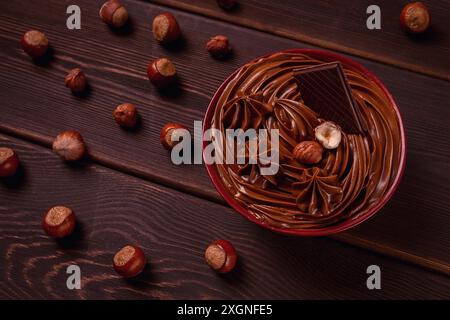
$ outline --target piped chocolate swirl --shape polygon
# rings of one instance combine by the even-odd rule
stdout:
[[[314,128],[330,119],[323,118],[305,103],[294,75],[295,70],[325,63],[305,55],[297,53],[278,53],[243,66],[228,83],[217,101],[210,127],[219,130],[225,135],[225,129],[278,129],[280,137],[279,147],[280,169],[275,176],[262,176],[260,164],[216,164],[216,168],[226,190],[238,203],[263,222],[279,228],[302,229],[318,229],[360,216],[368,211],[383,197],[394,181],[400,165],[400,155],[401,133],[396,114],[388,98],[379,86],[359,71],[343,66],[344,73],[350,87],[356,109],[368,130],[358,133],[342,132],[342,139],[337,149],[325,149],[321,161],[310,165],[299,162],[293,153],[295,147],[302,141],[314,140]]]

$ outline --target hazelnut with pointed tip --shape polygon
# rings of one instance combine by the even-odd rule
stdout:
[[[0,177],[10,177],[16,174],[17,170],[19,166],[19,161],[18,157],[16,153],[13,149],[5,147],[0,147]]]
[[[334,149],[338,147],[341,141],[342,135],[341,128],[334,123],[330,121],[326,121],[321,124],[314,129],[316,139],[321,143],[324,148],[329,149]]]
[[[141,273],[145,267],[147,261],[144,253],[142,249],[135,245],[127,245],[118,251],[115,255],[113,259],[113,266],[116,272],[120,275],[126,278],[134,277]]]
[[[72,92],[77,93],[79,93],[85,90],[87,83],[86,77],[83,71],[79,68],[75,68],[71,70],[70,70],[66,76],[65,79],[65,86],[69,88]]]
[[[23,36],[21,40],[21,44],[24,51],[30,56],[34,59],[42,57],[47,51],[49,46],[49,42],[47,36],[42,32],[35,30],[31,30],[26,32]]]
[[[180,142],[178,141],[173,141],[172,139],[172,135],[176,129],[182,129],[186,130],[188,129],[184,126],[180,124],[176,123],[168,123],[161,129],[160,136],[160,141],[163,146],[168,150],[172,150],[174,146]]]
[[[124,103],[120,105],[113,111],[113,116],[117,124],[125,128],[129,129],[134,128],[137,122],[137,118],[138,116],[136,106],[130,103]]]
[[[152,28],[153,33],[154,37],[158,42],[163,43],[168,43],[176,41],[181,35],[181,31],[178,23],[175,17],[170,13],[166,12],[158,15],[153,19]]]
[[[421,33],[425,32],[428,28],[431,20],[429,12],[426,6],[421,2],[413,2],[415,3],[410,3],[405,6],[402,11],[400,17],[400,22],[403,29],[411,33]]]
[[[168,86],[175,81],[176,77],[176,69],[173,63],[169,60],[165,58],[159,58],[149,63],[147,68],[147,72],[150,82],[158,88],[162,89]]]
[[[44,216],[42,220],[42,226],[47,235],[57,238],[61,238],[65,237],[69,235],[74,231],[76,224],[76,219],[73,210],[67,207],[63,206],[55,206],[48,211]]]
[[[225,240],[215,240],[208,246],[205,252],[205,259],[208,265],[214,270],[220,273],[227,273],[233,270],[236,264],[237,260],[237,254],[235,249],[229,241]]]
[[[116,0],[109,0],[104,3],[101,8],[99,12],[100,18],[107,24],[115,28],[119,28],[126,24],[128,20],[128,12],[124,6],[120,2]]]
[[[293,151],[293,155],[296,160],[304,164],[315,164],[321,161],[323,153],[323,148],[318,142],[314,141],[303,141],[296,145]]]
[[[76,161],[82,159],[86,152],[86,147],[83,139],[80,133],[74,130],[69,130],[61,133],[56,137],[53,143],[53,151],[57,154],[63,159],[67,161]]]
[[[206,46],[207,51],[214,57],[219,59],[224,58],[230,55],[232,51],[232,48],[227,37],[222,35],[216,35],[218,36],[211,37],[207,43]]]

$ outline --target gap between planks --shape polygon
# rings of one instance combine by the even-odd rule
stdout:
[[[349,234],[345,232],[328,236],[328,238],[356,247],[360,248],[392,258],[450,277],[450,264],[430,258],[423,257],[373,241]],[[142,168],[120,164],[112,158],[102,153],[93,151],[89,153],[90,159],[95,163],[113,170],[173,189],[209,201],[228,207],[227,203],[219,196],[215,196],[201,190],[194,190],[186,187],[181,183],[159,176],[153,174]],[[1,133],[35,144],[48,148],[52,148],[52,140],[50,137],[35,133],[27,130],[15,128],[4,124],[0,124],[0,133]]]
[[[404,70],[411,71],[428,76],[439,79],[450,81],[450,74],[441,74],[436,72],[430,68],[412,63],[403,62],[402,60],[382,56],[362,50],[356,49],[337,43],[312,37],[305,34],[296,33],[292,33],[288,31],[277,28],[271,28],[270,25],[261,23],[241,17],[227,15],[218,11],[208,9],[189,4],[187,1],[183,2],[167,0],[154,0],[151,3],[195,14],[211,19],[213,18],[220,21],[243,27],[288,39],[301,42],[326,49],[332,50],[373,61]],[[138,0],[141,1],[148,2],[148,0]]]

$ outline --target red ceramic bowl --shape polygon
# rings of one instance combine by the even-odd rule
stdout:
[[[350,59],[332,52],[314,49],[294,49],[283,51],[285,52],[305,54],[322,61],[340,61],[343,65],[360,71],[377,84],[387,96],[396,114],[399,125],[401,137],[399,170],[396,175],[395,179],[390,188],[375,206],[365,214],[356,219],[346,220],[334,225],[318,229],[288,229],[275,227],[261,222],[246,209],[236,202],[224,186],[218,174],[214,164],[211,165],[205,164],[208,173],[215,187],[228,204],[247,219],[261,226],[281,233],[300,236],[323,236],[338,233],[353,227],[361,223],[371,217],[381,209],[393,195],[399,184],[406,164],[406,141],[404,128],[400,112],[392,96],[383,84],[374,74],[358,63]],[[237,70],[227,78],[215,93],[209,105],[204,118],[203,127],[203,131],[209,129],[214,112],[214,108],[225,87],[238,71]],[[203,142],[204,149],[208,142]],[[262,58],[264,57],[258,57],[255,61]],[[265,58],[272,54],[264,56]]]

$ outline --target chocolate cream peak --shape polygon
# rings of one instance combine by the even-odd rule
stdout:
[[[367,132],[360,134],[342,133],[342,141],[337,149],[324,151],[322,162],[312,165],[305,165],[294,159],[292,151],[299,142],[314,139],[314,128],[327,119],[321,119],[318,114],[305,104],[301,97],[294,76],[294,70],[325,63],[300,53],[278,53],[243,66],[230,81],[223,91],[215,107],[211,127],[219,130],[224,134],[226,129],[279,129],[280,137],[280,170],[276,176],[264,176],[260,174],[259,164],[217,164],[216,168],[224,186],[239,204],[264,223],[280,228],[301,229],[318,229],[338,223],[348,219],[354,219],[370,210],[383,197],[394,181],[400,164],[400,130],[395,111],[383,91],[373,82],[358,71],[343,67],[346,78],[350,86],[356,106],[367,127]]]

